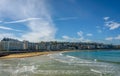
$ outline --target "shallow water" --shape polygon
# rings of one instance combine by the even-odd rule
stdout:
[[[98,62],[97,60],[86,59],[71,55],[68,53],[58,53],[54,54],[50,54],[46,56],[39,56],[27,58],[20,58],[8,59],[4,59],[0,60],[0,76],[118,76],[120,75],[119,71],[120,73],[120,65],[115,63],[102,62]]]

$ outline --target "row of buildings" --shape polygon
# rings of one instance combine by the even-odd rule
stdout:
[[[42,42],[34,43],[27,41],[23,40],[25,41],[20,41],[15,39],[7,38],[3,38],[0,42],[0,50],[3,51],[50,51],[65,50],[74,50],[89,49],[112,49],[117,47],[115,46],[110,44],[96,43],[89,43],[75,42],[59,42],[55,41],[47,42]]]

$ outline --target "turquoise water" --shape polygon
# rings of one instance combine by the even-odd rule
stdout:
[[[47,55],[41,56],[32,57],[26,58],[22,58],[4,59],[0,59],[0,76],[120,76],[120,69],[119,58],[120,52],[118,51],[114,51],[110,50],[112,51],[96,51],[90,52],[92,51],[79,52],[81,51],[67,52],[63,53],[61,52]],[[109,59],[110,58],[112,59]]]
[[[68,55],[73,56],[79,58],[91,60],[96,60],[100,61],[111,62],[120,63],[120,50],[103,50],[105,51],[99,50],[93,51],[87,50],[89,51],[82,51],[70,52],[64,53],[64,55]]]

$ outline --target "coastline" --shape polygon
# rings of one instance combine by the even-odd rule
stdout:
[[[4,56],[0,57],[0,59],[4,59],[15,58],[24,58],[37,56],[46,55],[56,53],[63,52],[61,53],[65,52],[69,52],[67,51],[48,51],[44,52],[35,52],[23,53],[11,54]]]

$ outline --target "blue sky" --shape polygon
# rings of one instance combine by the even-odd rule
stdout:
[[[100,42],[116,44],[120,44],[120,9],[119,11],[120,4],[119,6],[120,1],[118,0],[1,0],[0,3],[0,39],[4,38],[2,37],[6,37],[15,38],[21,40],[28,40],[32,42],[46,41],[50,41],[54,40],[63,41],[90,42]]]

